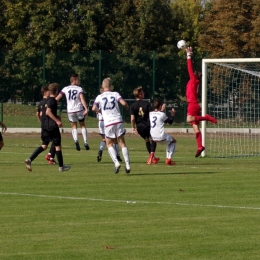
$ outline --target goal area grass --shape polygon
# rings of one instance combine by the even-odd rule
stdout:
[[[226,259],[231,260],[258,259],[260,254],[259,224],[260,208],[259,170],[260,164],[258,157],[238,158],[195,158],[196,147],[194,134],[173,134],[177,141],[176,151],[173,158],[177,165],[171,166],[165,165],[165,146],[157,145],[156,156],[161,158],[158,164],[147,166],[146,161],[148,156],[144,142],[139,136],[127,134],[126,139],[131,161],[131,173],[127,175],[123,170],[123,162],[119,174],[113,174],[113,164],[105,148],[102,161],[98,163],[96,157],[101,139],[98,134],[89,134],[90,150],[76,151],[70,134],[62,134],[62,140],[64,163],[72,166],[68,172],[58,172],[58,165],[49,165],[45,159],[45,151],[32,162],[32,173],[26,170],[24,162],[41,142],[39,134],[18,134],[3,133],[5,145],[0,152],[0,170],[1,174],[0,191],[1,212],[0,217],[0,259],[32,259],[36,260],[49,259],[57,260],[86,259],[96,260],[105,259],[143,260],[158,259]],[[83,149],[83,141],[79,134],[80,143]]]

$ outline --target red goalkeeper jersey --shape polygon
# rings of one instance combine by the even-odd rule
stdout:
[[[189,57],[187,60],[187,66],[190,79],[187,84],[186,87],[186,99],[188,103],[198,103],[198,98],[199,86],[200,82],[196,77],[194,74],[192,63],[192,61]]]

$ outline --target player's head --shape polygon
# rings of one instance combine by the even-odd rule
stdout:
[[[140,99],[144,98],[144,92],[142,88],[142,86],[140,86],[138,87],[133,90],[133,95],[134,93],[135,98]]]
[[[57,96],[58,94],[58,84],[57,83],[53,83],[48,86],[48,91],[49,89],[50,95],[52,95]]]
[[[71,85],[79,85],[80,83],[79,75],[75,73],[70,76],[70,81]]]
[[[41,95],[44,97],[48,96],[49,94],[48,86],[43,86],[41,89]]]
[[[101,86],[100,91],[101,95],[104,91],[104,90]]]
[[[155,110],[160,110],[163,104],[164,103],[160,100],[155,100],[153,104]]]
[[[111,90],[112,86],[112,83],[110,78],[105,78],[102,83],[102,86],[103,90]]]
[[[202,73],[198,71],[195,71],[194,73],[195,77],[199,80],[201,80],[202,76]]]

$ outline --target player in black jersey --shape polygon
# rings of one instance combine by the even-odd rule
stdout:
[[[63,158],[61,148],[61,136],[59,128],[63,125],[57,115],[57,102],[55,98],[58,93],[58,83],[53,83],[48,86],[49,93],[50,91],[50,96],[47,100],[46,105],[42,109],[42,131],[41,133],[42,145],[35,150],[28,159],[25,160],[26,167],[28,171],[32,171],[31,162],[42,152],[48,148],[48,145],[51,141],[55,144],[56,154],[59,166],[59,171],[63,172],[69,170],[70,166],[63,165]]]
[[[2,138],[2,134],[0,131],[0,151],[1,149],[4,145],[3,136]],[[0,126],[2,127],[2,131],[5,132],[7,129],[6,125],[2,122],[0,120]]]
[[[37,108],[36,117],[37,117],[39,122],[42,124],[42,110],[45,106],[47,102],[48,96],[49,98],[49,93],[48,86],[45,86],[41,88],[41,93],[43,97],[43,98],[39,103],[38,107]],[[56,161],[54,160],[55,154],[55,146],[53,142],[50,148],[49,152],[45,157],[49,164],[56,164]]]
[[[159,160],[159,159],[154,156],[156,148],[156,142],[153,141],[150,134],[150,127],[149,112],[153,110],[152,109],[150,102],[143,100],[144,98],[144,92],[142,88],[143,87],[138,87],[134,89],[133,93],[136,99],[136,100],[130,107],[131,123],[132,127],[132,131],[133,133],[137,133],[144,139],[146,144],[146,148],[149,153],[149,157],[147,161],[147,165],[152,163],[157,164]]]

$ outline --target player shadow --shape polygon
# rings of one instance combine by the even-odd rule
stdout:
[[[162,172],[146,173],[132,173],[132,172],[128,175],[131,176],[142,176],[147,175],[154,176],[152,175],[156,176],[158,175],[162,176],[166,175],[164,176],[171,175],[186,175],[203,174],[217,174],[217,172],[209,171],[205,172],[184,172],[186,173],[180,172]]]

